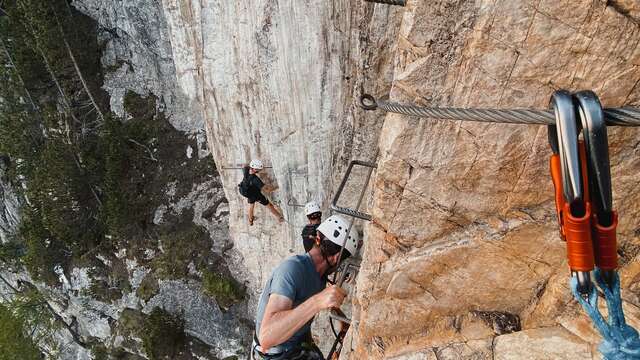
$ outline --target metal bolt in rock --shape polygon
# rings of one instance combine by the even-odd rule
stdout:
[[[364,1],[375,3],[385,4],[392,5],[405,6],[406,4],[406,0],[366,0]]]

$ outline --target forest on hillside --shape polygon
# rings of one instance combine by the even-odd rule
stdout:
[[[60,276],[75,267],[91,267],[93,281],[87,295],[104,302],[113,302],[132,290],[124,263],[114,259],[111,269],[96,259],[127,248],[127,256],[139,260],[149,244],[163,244],[166,251],[147,262],[153,273],[135,293],[141,298],[148,299],[156,293],[158,279],[178,279],[188,276],[187,266],[196,254],[201,254],[195,265],[203,274],[203,290],[220,303],[229,306],[243,298],[241,286],[222,272],[212,259],[209,236],[204,229],[193,224],[187,213],[160,227],[152,223],[153,212],[162,203],[166,184],[173,181],[193,181],[216,171],[211,158],[192,162],[186,171],[173,171],[184,161],[176,157],[176,150],[186,147],[186,141],[157,109],[158,98],[128,92],[124,100],[125,108],[131,118],[119,119],[109,109],[109,96],[102,88],[105,71],[100,61],[103,46],[98,39],[96,22],[73,9],[68,0],[2,0],[0,4],[0,122],[0,154],[7,169],[5,180],[19,190],[22,201],[19,226],[9,241],[0,244],[0,266],[4,269],[26,269],[33,280],[51,286],[58,286]],[[48,337],[55,328],[66,327],[74,334],[74,329],[54,312],[44,295],[31,284],[23,284],[5,301],[0,302],[0,359],[40,359],[43,343],[54,343]],[[132,313],[129,322],[132,331],[142,339],[144,351],[151,359],[177,356],[185,345],[184,324],[180,317],[158,308],[150,314]],[[97,342],[88,343],[76,335],[76,342],[93,350],[95,358],[136,358],[122,349],[107,349]],[[180,240],[184,245],[173,246]]]

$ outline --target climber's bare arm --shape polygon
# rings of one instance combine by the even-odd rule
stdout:
[[[324,309],[339,307],[342,303],[346,294],[342,289],[333,285],[329,285],[326,289],[310,298],[295,308],[292,308],[293,303],[291,299],[281,295],[275,294],[270,295],[264,314],[260,330],[258,337],[261,347],[265,350],[278,345],[288,340],[301,328],[319,312]]]
[[[286,341],[311,319],[319,311],[312,298],[292,309],[292,300],[284,296],[276,294],[271,294],[265,310],[264,315],[261,325],[260,332],[258,337],[261,347],[265,350],[278,345]]]

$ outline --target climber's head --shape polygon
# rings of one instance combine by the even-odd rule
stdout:
[[[326,220],[318,227],[316,243],[320,250],[322,255],[329,265],[329,269],[324,273],[327,275],[335,271],[338,267],[340,263],[356,253],[358,241],[356,233],[347,235],[349,225],[341,216],[333,215]],[[341,260],[339,254],[341,250],[342,244],[344,244],[344,249]]]
[[[252,174],[253,173],[257,173],[263,169],[264,167],[264,166],[261,160],[257,159],[252,159],[249,165]]]
[[[305,214],[310,221],[316,221],[319,223],[320,219],[321,221],[322,214],[321,209],[319,204],[314,201],[311,201],[305,205]]]

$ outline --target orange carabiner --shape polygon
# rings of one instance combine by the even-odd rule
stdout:
[[[584,212],[579,214],[571,210],[570,204],[565,202],[563,212],[563,231],[567,244],[567,253],[569,265],[572,271],[577,271],[588,272],[594,269],[595,265],[591,222],[592,218],[591,207],[588,194],[588,182],[586,176],[586,153],[584,143],[579,140],[578,145],[580,157],[580,163],[582,170]]]

